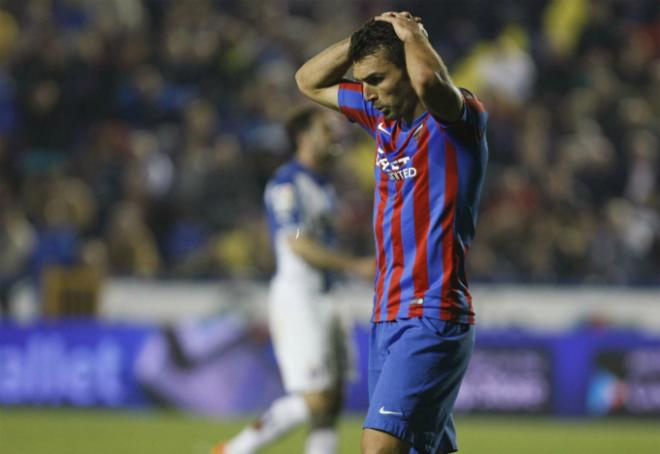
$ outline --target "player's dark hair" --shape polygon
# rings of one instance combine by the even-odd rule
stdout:
[[[320,108],[313,106],[305,106],[296,109],[288,115],[285,124],[286,129],[291,146],[292,153],[298,148],[298,140],[300,133],[305,131],[310,127],[315,115],[320,114]]]
[[[349,57],[351,63],[357,62],[368,56],[373,54],[380,49],[384,49],[391,62],[401,69],[405,68],[405,56],[403,43],[397,36],[392,24],[388,22],[372,19],[367,22],[358,30],[352,34],[350,42]]]

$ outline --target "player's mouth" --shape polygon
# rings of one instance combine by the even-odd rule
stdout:
[[[392,110],[388,108],[386,108],[382,110],[383,115],[388,118],[391,119],[397,118],[396,117],[396,116]]]

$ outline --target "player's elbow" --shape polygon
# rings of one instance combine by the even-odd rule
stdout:
[[[295,77],[296,84],[300,92],[309,99],[316,102],[326,105],[325,104],[322,93],[323,88],[318,86],[314,79],[309,76],[304,66],[296,72]]]
[[[296,84],[298,88],[298,89],[302,91],[302,87],[304,86],[304,76],[302,73],[302,68],[299,68],[296,72],[294,76]]]
[[[305,74],[305,70],[304,66],[297,70],[294,77],[295,77],[296,84],[300,92],[308,96],[312,92],[313,88]]]

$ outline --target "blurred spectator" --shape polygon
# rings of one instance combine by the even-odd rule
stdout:
[[[33,228],[17,205],[16,201],[12,198],[8,187],[0,180],[0,249],[2,253],[0,257],[0,317],[7,317],[10,312],[10,293],[15,284],[19,282],[25,275],[29,258],[35,243],[35,232]]]
[[[155,277],[159,271],[161,262],[154,238],[145,223],[142,212],[137,204],[130,202],[123,202],[116,205],[110,218],[107,239],[109,253],[110,271],[118,275],[130,275],[140,277]]]
[[[56,195],[47,200],[43,209],[42,218],[37,229],[36,243],[31,257],[30,270],[34,281],[39,284],[45,270],[49,267],[71,267],[79,263],[80,237],[73,220],[72,208],[61,195]]]

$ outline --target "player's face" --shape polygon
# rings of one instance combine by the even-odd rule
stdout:
[[[355,78],[363,83],[364,98],[369,101],[388,118],[395,119],[409,116],[415,109],[417,102],[417,97],[404,70],[396,66],[388,57],[384,49],[379,49],[378,51],[354,63],[353,68],[353,74]]]
[[[332,119],[328,114],[322,113],[315,115],[308,130],[307,137],[312,149],[316,160],[320,163],[325,163],[331,159],[337,147],[338,137],[332,123]]]

